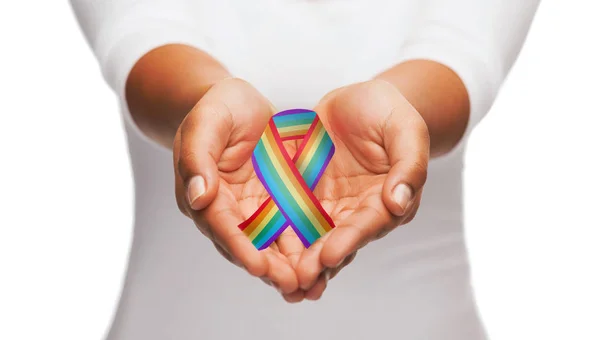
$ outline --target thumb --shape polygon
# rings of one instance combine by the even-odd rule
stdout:
[[[384,145],[390,161],[391,167],[383,186],[382,199],[388,210],[396,216],[403,216],[412,202],[423,187],[426,181],[429,156],[429,132],[424,121],[416,110],[410,106],[406,109],[412,111],[408,119],[406,113],[400,117],[396,110],[392,112],[384,127]]]
[[[183,186],[181,194],[190,208],[194,210],[201,210],[213,201],[218,191],[219,179],[217,163],[227,145],[231,130],[231,119],[225,117],[229,114],[227,110],[219,110],[209,109],[205,106],[199,105],[190,112],[180,126],[179,149],[176,155],[176,169]]]

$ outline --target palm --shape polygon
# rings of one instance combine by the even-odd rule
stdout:
[[[254,172],[250,161],[246,161],[239,169],[229,172],[220,170],[220,186],[219,188],[220,194],[225,194],[244,218],[248,218],[268,196],[261,183]]]
[[[349,113],[317,108],[318,113],[326,127],[336,147],[336,152],[314,191],[315,195],[337,225],[358,209],[370,209],[374,213],[386,216],[389,215],[381,199],[381,194],[389,163],[385,150],[368,136],[374,132],[368,126],[375,126],[375,122],[363,121],[359,124],[356,120],[340,119]],[[250,157],[254,145],[253,142],[230,145],[224,152],[219,164],[220,185],[219,192],[222,204],[232,208],[244,219],[249,218],[269,196],[254,170]],[[289,141],[284,144],[289,155],[293,157],[299,142]],[[230,160],[245,160],[242,164],[231,169],[225,164],[230,164]],[[340,136],[351,136],[350,138]]]
[[[336,152],[315,189],[315,194],[334,221],[336,228],[323,237],[303,253],[297,268],[300,285],[303,289],[311,289],[307,294],[317,298],[322,293],[328,277],[332,277],[353,259],[357,250],[372,240],[381,237],[398,225],[410,221],[418,209],[421,189],[425,179],[424,164],[426,167],[428,156],[428,138],[426,126],[422,118],[397,89],[388,83],[374,81],[356,84],[336,90],[326,96],[315,109],[330,135],[336,148]],[[323,272],[325,279],[317,280]]]
[[[336,146],[336,152],[314,191],[315,195],[332,218],[336,225],[343,223],[347,219],[352,219],[352,215],[358,211],[367,211],[388,222],[393,220],[381,199],[383,186],[389,166],[389,161],[385,150],[377,140],[371,136],[376,135],[377,117],[371,117],[372,121],[347,119],[348,115],[361,115],[360,110],[347,108],[326,105],[315,108]],[[220,179],[218,204],[223,208],[233,209],[232,213],[245,220],[250,217],[269,196],[255,172],[250,157],[256,140],[230,144],[224,151],[218,165]],[[307,250],[289,227],[271,247],[265,250],[295,267],[302,254]],[[288,154],[293,157],[300,142],[289,141],[284,143]],[[304,294],[300,290],[293,294],[285,296],[288,301],[298,301]],[[245,160],[240,164],[235,164],[237,160]]]
[[[342,98],[325,100],[316,108],[336,147],[336,152],[314,192],[337,225],[350,217],[358,210],[368,210],[388,221],[392,218],[382,200],[383,185],[390,167],[390,162],[384,147],[379,127],[386,117],[378,116],[376,110],[366,103],[357,104]],[[339,105],[334,102],[341,102],[345,104]]]
[[[266,190],[256,174],[251,161],[251,152],[257,140],[250,139],[249,143],[234,144],[226,149],[219,164],[228,164],[230,158],[234,165],[236,160],[246,160],[241,164],[230,168],[224,165],[218,165],[220,181],[218,195],[211,207],[213,212],[223,211],[237,217],[237,223],[249,218],[269,196]],[[295,236],[289,227],[279,238],[278,240],[262,251],[268,260],[270,269],[260,278],[267,283],[277,283],[280,288],[287,293],[296,292],[286,298],[296,300],[301,299],[303,295],[300,291],[296,291],[297,285],[296,276],[292,270],[304,248],[299,239]],[[298,147],[295,141],[289,141],[284,143],[289,155],[293,155]],[[237,228],[233,225],[228,225],[228,228]],[[237,235],[245,237],[239,232]],[[225,257],[228,254],[222,252]]]
[[[288,258],[279,252],[276,245],[260,253],[237,226],[254,213],[267,196],[266,191],[256,176],[251,161],[252,152],[272,114],[273,109],[270,103],[248,83],[238,79],[225,79],[212,86],[181,123],[174,140],[173,151],[176,179],[176,195],[179,206],[183,213],[192,218],[200,231],[212,241],[219,252],[230,261],[245,268],[251,275],[259,277],[269,283],[275,284],[284,292],[296,291],[298,285],[296,276]]]
[[[315,194],[336,225],[345,224],[358,212],[371,215],[381,225],[392,222],[392,216],[386,208],[382,200],[383,185],[390,167],[390,163],[380,128],[390,111],[380,110],[381,115],[365,113],[378,112],[376,107],[364,102],[345,100],[343,92],[333,100],[323,100],[315,109],[330,135],[336,147],[336,152],[315,189]],[[250,217],[269,196],[254,171],[250,157],[258,138],[241,138],[239,142],[235,139],[229,142],[218,163],[220,182],[218,200],[214,202],[243,219]],[[289,228],[268,251],[275,250],[278,256],[285,255],[289,263],[294,266],[304,249],[299,240]],[[289,156],[294,155],[300,142],[288,141],[285,145]],[[252,135],[257,136],[257,130]],[[344,103],[339,106],[336,102]]]
[[[233,170],[229,170],[219,165],[220,184],[219,193],[227,198],[229,205],[234,207],[244,219],[249,218],[260,206],[263,202],[269,198],[269,195],[257,176],[255,172],[250,158],[252,149],[256,141],[249,143],[245,145],[234,145],[229,148],[229,152],[225,153],[233,159],[244,159],[245,161],[237,168]],[[296,148],[296,144],[292,142],[286,142],[286,147],[289,154],[293,155]]]
[[[348,146],[339,137],[332,135],[333,142],[336,146],[336,153],[315,190],[315,195],[321,202],[324,208],[330,215],[336,225],[352,215],[357,209],[372,209],[375,214],[387,214],[386,210],[381,199],[382,190],[385,179],[385,173],[378,172],[371,167],[363,165],[352,153]],[[363,144],[368,145],[366,139]]]
[[[258,253],[244,233],[236,227],[253,214],[269,196],[255,172],[251,160],[252,152],[270,117],[268,103],[246,84],[236,84],[211,90],[199,104],[209,104],[214,100],[216,108],[207,105],[207,113],[188,125],[205,127],[205,139],[199,142],[189,139],[189,145],[206,145],[205,164],[214,170],[205,172],[219,184],[209,186],[205,201],[210,202],[203,211],[192,215],[202,231],[214,234],[209,236],[225,256],[245,266],[252,275],[266,278],[279,285],[287,301],[299,301],[305,294],[297,289],[299,284],[307,293],[307,298],[317,298],[326,283],[326,278],[316,281],[324,266],[340,268],[340,261],[346,258],[345,265],[358,248],[397,225],[398,220],[390,211],[397,215],[405,215],[407,221],[414,216],[424,178],[424,172],[412,171],[413,164],[427,164],[428,138],[420,138],[419,134],[426,135],[427,131],[421,117],[393,86],[376,82],[339,89],[324,98],[315,109],[335,144],[336,152],[313,192],[338,227],[307,249],[289,227],[271,246]],[[418,191],[416,201],[410,211],[406,211],[390,198],[392,189],[401,181],[405,181]],[[299,141],[284,142],[288,155],[293,156],[298,148]],[[189,153],[183,152],[184,159]]]
[[[375,138],[378,134],[377,128],[384,117],[363,114],[360,107],[334,106],[326,103],[315,108],[325,125],[336,147],[336,152],[315,189],[314,193],[337,225],[358,209],[368,209],[377,214],[391,218],[381,199],[381,193],[390,162],[382,143]],[[239,215],[245,219],[251,216],[269,196],[255,173],[250,156],[256,141],[250,140],[229,145],[224,151],[218,165],[220,178],[219,194],[224,199],[222,203],[234,208]],[[284,144],[289,155],[293,156],[300,142],[288,141]],[[243,163],[232,166],[236,160],[244,160]],[[362,117],[359,119],[348,119],[350,116]]]

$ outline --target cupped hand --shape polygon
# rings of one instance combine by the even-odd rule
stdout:
[[[179,127],[174,141],[173,150],[177,200],[180,210],[194,221],[199,230],[212,241],[219,252],[234,264],[244,268],[251,274],[274,286],[284,294],[299,295],[297,276],[289,258],[298,259],[302,244],[285,231],[280,241],[259,252],[244,233],[237,226],[251,215],[268,196],[266,191],[255,174],[251,161],[251,155],[255,146],[274,111],[270,102],[248,83],[238,79],[226,79],[214,84],[189,113]],[[295,143],[288,143],[286,147],[291,155],[295,152]]]
[[[329,280],[353,259],[359,249],[372,241],[382,237],[395,228],[412,220],[417,211],[426,177],[429,157],[429,133],[425,122],[415,109],[393,85],[381,80],[374,80],[348,86],[334,91],[324,97],[315,109],[333,140],[336,152],[314,192],[336,224],[335,228],[302,253],[296,267],[300,288],[306,291],[306,299],[319,299]]]

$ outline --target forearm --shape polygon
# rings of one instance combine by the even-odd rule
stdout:
[[[449,152],[461,139],[466,129],[469,117],[469,99],[467,91],[462,81],[454,72],[444,65],[432,61],[422,60],[412,60],[400,64],[380,74],[375,78],[384,80],[396,86],[399,90],[424,118],[430,133],[430,151],[431,157],[441,156]]]
[[[165,45],[150,51],[137,62],[129,74],[126,84],[126,100],[133,119],[142,132],[157,142],[170,148],[177,129],[184,117],[214,83],[229,76],[228,71],[217,61],[209,55],[197,49],[184,45]],[[462,137],[468,120],[469,102],[465,88],[458,76],[445,66],[434,62],[422,60],[413,60],[398,65],[375,77],[393,83],[421,114],[427,123],[431,137],[431,153],[433,157],[445,154],[453,148]]]
[[[171,148],[175,134],[181,122],[187,114],[213,84],[222,79],[229,77],[228,71],[217,61],[209,55],[195,48],[185,45],[173,44],[159,47],[145,54],[133,67],[127,79],[125,93],[129,110],[135,123],[144,134],[166,147]]]

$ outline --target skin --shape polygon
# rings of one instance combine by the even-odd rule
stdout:
[[[457,75],[447,67],[432,61],[415,60],[396,65],[371,80],[332,90],[314,107],[336,146],[336,152],[314,192],[337,226],[307,250],[289,227],[268,249],[259,252],[236,226],[250,216],[268,196],[253,170],[250,156],[269,119],[278,110],[249,83],[232,77],[220,63],[201,51],[185,45],[165,45],[149,52],[136,63],[127,80],[126,97],[134,121],[146,135],[173,151],[177,203],[182,212],[193,220],[200,231],[213,242],[217,250],[228,260],[277,289],[288,302],[319,299],[325,290],[328,281],[353,260],[359,249],[413,219],[417,212],[426,178],[429,158],[447,154],[460,140],[465,130],[469,115],[469,100],[465,87]],[[294,154],[299,142],[290,141],[285,144],[289,154]]]

